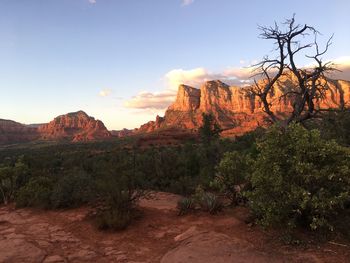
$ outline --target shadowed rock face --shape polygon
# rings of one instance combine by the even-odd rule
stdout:
[[[37,128],[26,125],[13,121],[0,119],[0,143],[13,143],[26,142],[34,140],[39,138],[40,136],[37,130]]]
[[[82,111],[79,111],[59,116],[49,123],[38,125],[26,125],[8,120],[0,120],[0,144],[4,144],[33,141],[41,139],[42,140],[62,140],[74,142],[99,140],[111,138],[111,135],[102,122],[91,117]]]
[[[251,131],[258,127],[267,125],[267,116],[262,109],[262,105],[259,99],[248,93],[248,87],[229,86],[218,80],[205,82],[199,89],[184,85],[180,85],[175,102],[167,109],[163,118],[158,116],[156,120],[147,123],[141,126],[136,132],[148,132],[163,128],[175,127],[195,131],[202,125],[202,113],[211,113],[215,118],[218,123],[224,130],[223,135],[228,136],[240,135],[246,132]],[[317,108],[339,108],[339,106],[350,107],[350,81],[328,79],[327,84],[327,90],[324,99],[315,102]],[[281,117],[289,115],[292,111],[292,107],[293,97],[288,97],[280,98],[284,91],[290,90],[296,85],[295,79],[289,76],[281,78],[269,95],[269,101],[273,103],[272,111]]]
[[[111,137],[111,135],[102,122],[93,118],[89,116],[83,111],[79,111],[77,112],[69,113],[65,115],[61,115],[57,117],[52,121],[50,123],[39,126],[38,130],[41,135],[42,139],[66,139],[70,140],[74,142],[83,141],[90,141],[104,139]]]

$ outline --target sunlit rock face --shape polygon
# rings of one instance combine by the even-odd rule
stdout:
[[[263,109],[262,104],[258,98],[248,92],[251,87],[247,86],[246,87],[230,86],[218,80],[204,82],[199,89],[185,85],[180,85],[175,102],[169,106],[165,113],[164,117],[157,116],[156,121],[151,121],[141,126],[136,132],[149,132],[161,129],[173,127],[195,131],[202,125],[202,113],[211,113],[214,117],[216,121],[224,130],[223,136],[236,136],[255,129],[259,126],[266,126],[268,122],[267,116]],[[280,117],[288,116],[293,110],[292,104],[294,100],[292,95],[284,97],[281,95],[296,88],[296,79],[290,76],[284,76],[276,83],[268,96],[268,100],[273,104],[271,110]],[[316,108],[338,108],[343,105],[345,107],[350,107],[350,82],[343,80],[336,80],[328,79],[326,85],[326,92],[323,98],[314,101]],[[264,80],[259,82],[263,84]]]
[[[63,139],[68,140],[73,142],[84,141],[89,141],[105,139],[111,137],[111,135],[102,122],[93,118],[89,116],[83,111],[76,112],[70,113],[63,115],[57,117],[52,121],[46,124],[39,126],[38,129],[42,139],[46,139],[59,140]]]

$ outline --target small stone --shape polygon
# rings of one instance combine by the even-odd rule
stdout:
[[[45,263],[50,263],[67,262],[64,258],[58,255],[54,255],[46,257],[44,261],[42,262]]]
[[[127,256],[125,255],[118,255],[116,258],[117,262],[123,262],[127,260]]]

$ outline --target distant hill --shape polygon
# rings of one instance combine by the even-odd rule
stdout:
[[[88,116],[84,111],[78,111],[56,117],[50,122],[46,124],[36,124],[26,125],[10,120],[0,120],[0,144],[4,144],[26,142],[37,140],[48,140],[61,141],[61,140],[74,142],[87,141],[101,140],[110,138],[112,136],[105,126],[100,120],[96,120],[92,117]]]

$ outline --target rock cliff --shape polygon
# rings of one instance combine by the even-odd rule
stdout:
[[[148,132],[166,128],[175,127],[195,131],[202,125],[202,113],[211,113],[224,131],[222,135],[231,136],[239,135],[249,131],[253,130],[259,126],[263,126],[267,124],[267,116],[264,112],[259,99],[252,95],[248,91],[249,87],[230,86],[218,80],[205,82],[199,89],[185,85],[180,85],[177,94],[176,100],[166,111],[164,117],[157,116],[156,121],[149,122],[141,126],[136,132]],[[346,107],[350,107],[350,81],[327,79],[325,98],[315,101],[318,108],[338,108],[341,104]],[[282,92],[286,90],[291,90],[295,85],[295,81],[291,76],[286,76],[279,81],[269,95],[269,100],[273,105],[272,110],[279,116],[286,116],[292,112],[292,103],[293,99],[290,97],[281,97]]]

